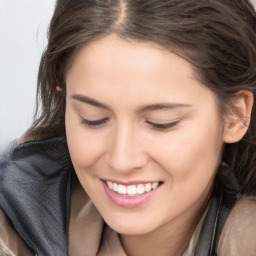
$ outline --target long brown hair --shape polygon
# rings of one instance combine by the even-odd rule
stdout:
[[[192,64],[200,81],[216,93],[222,114],[229,108],[233,98],[240,89],[251,90],[255,96],[256,82],[256,15],[252,4],[246,0],[138,0],[57,0],[55,10],[50,24],[48,36],[48,46],[42,56],[38,78],[38,99],[37,116],[34,123],[25,135],[25,140],[49,138],[55,136],[65,136],[65,75],[75,51],[93,40],[111,33],[117,33],[121,38],[154,42],[161,45],[184,58]],[[250,126],[248,131],[242,140],[237,143],[225,145],[223,159],[237,178],[241,186],[240,193],[256,194],[256,109],[254,104]],[[56,86],[62,87],[62,93],[56,92]]]

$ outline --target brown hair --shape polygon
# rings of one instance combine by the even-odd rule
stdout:
[[[198,79],[216,93],[221,110],[225,111],[230,105],[234,96],[240,89],[251,90],[255,95],[256,81],[256,15],[252,4],[246,0],[150,0],[58,0],[50,25],[48,46],[42,56],[38,78],[38,104],[41,110],[32,126],[25,135],[25,140],[49,138],[55,136],[65,136],[65,74],[74,52],[80,47],[100,37],[116,32],[121,38],[154,42],[161,45],[192,63],[197,75]],[[240,193],[256,194],[256,109],[254,104],[251,121],[248,131],[242,140],[237,143],[225,145],[223,159],[237,178],[241,186]],[[62,93],[56,92],[56,86],[62,87]]]

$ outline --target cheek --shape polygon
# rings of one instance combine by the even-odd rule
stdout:
[[[175,209],[179,212],[181,212],[198,202],[203,201],[208,194],[212,187],[214,180],[217,167],[218,166],[221,152],[221,143],[216,143],[216,141],[219,137],[219,132],[213,128],[208,127],[197,129],[197,135],[190,126],[190,131],[186,131],[183,137],[174,139],[172,136],[171,141],[166,141],[160,144],[153,144],[158,147],[158,152],[162,152],[155,156],[161,164],[161,168],[167,173],[166,179],[166,184],[168,192],[170,205],[171,209],[175,204]]]
[[[72,162],[77,173],[83,171],[81,170],[89,169],[93,168],[103,152],[104,145],[103,144],[103,140],[99,140],[97,136],[92,132],[89,131],[81,124],[79,119],[73,115],[67,110],[66,113],[66,134],[68,146]]]
[[[183,186],[195,186],[195,184],[206,186],[207,184],[214,176],[221,157],[222,141],[222,133],[221,126],[217,120],[210,120],[204,119],[198,127],[198,122],[190,123],[189,128],[183,127],[183,130],[177,131],[177,133],[170,136],[166,136],[165,140],[152,142],[151,144],[158,150],[155,153],[155,157],[162,166],[161,166],[171,177],[174,189],[182,189]]]

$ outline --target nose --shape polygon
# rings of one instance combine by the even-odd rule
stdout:
[[[148,158],[137,132],[133,129],[127,125],[123,124],[123,125],[114,131],[109,141],[109,146],[106,155],[106,164],[114,171],[125,174],[135,171],[143,167],[147,164]]]

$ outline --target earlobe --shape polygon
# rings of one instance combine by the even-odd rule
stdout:
[[[253,104],[253,93],[247,90],[242,90],[237,93],[236,97],[232,106],[232,110],[227,115],[225,123],[224,131],[224,135],[223,139],[225,143],[233,143],[237,142],[243,138],[243,137],[247,131],[250,123],[251,115]]]
[[[62,88],[60,86],[56,86],[56,91],[58,92],[62,92]]]

